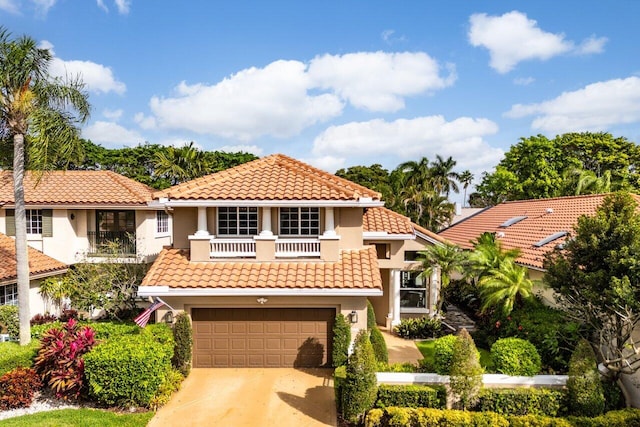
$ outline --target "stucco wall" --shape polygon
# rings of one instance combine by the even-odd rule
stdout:
[[[383,295],[381,296],[369,297],[375,312],[376,320],[376,324],[386,326],[387,315],[391,312],[389,305],[390,279],[390,271],[387,269],[381,269],[380,272],[382,280],[383,288]]]
[[[363,247],[362,223],[363,212],[362,208],[340,208],[334,210],[335,229],[337,234],[340,236],[340,249],[355,249]]]
[[[197,230],[197,208],[175,208],[173,212],[173,245],[177,248],[189,248],[190,244],[188,238],[189,235],[193,235]]]

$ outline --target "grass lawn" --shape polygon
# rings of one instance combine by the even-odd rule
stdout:
[[[417,347],[424,357],[426,359],[433,363],[434,359],[434,344],[435,340],[429,340],[425,341],[415,341]],[[484,368],[486,372],[493,372],[494,368],[490,355],[490,351],[485,349],[479,348],[478,350],[480,354],[480,365]]]
[[[12,418],[0,421],[0,426],[29,426],[50,427],[138,427],[146,426],[155,413],[151,411],[145,413],[123,414],[117,414],[112,412],[92,409],[64,409],[44,412]]]

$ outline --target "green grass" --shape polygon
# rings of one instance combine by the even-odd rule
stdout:
[[[15,427],[29,426],[50,427],[144,427],[154,415],[152,411],[143,413],[125,414],[118,414],[107,411],[91,409],[63,409],[21,416],[0,421],[0,426]]]
[[[422,353],[423,357],[433,364],[434,360],[434,340],[427,340],[425,341],[415,341],[415,343],[420,352]],[[494,372],[494,366],[491,359],[489,350],[481,348],[478,349],[480,356],[480,365],[484,368],[486,372]]]

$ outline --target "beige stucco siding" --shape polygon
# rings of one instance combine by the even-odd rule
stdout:
[[[363,212],[362,208],[340,208],[334,210],[335,220],[335,228],[336,232],[340,237],[340,249],[355,249],[363,247],[363,237],[362,230],[363,222],[362,220]]]
[[[197,230],[197,208],[175,208],[173,212],[173,234],[174,238],[173,245],[177,248],[189,248],[190,244],[188,238],[189,235],[193,235]]]
[[[375,313],[376,319],[376,323],[380,325],[386,325],[387,316],[391,311],[389,304],[390,280],[390,271],[387,269],[381,269],[380,272],[382,280],[383,288],[383,296],[369,297]]]

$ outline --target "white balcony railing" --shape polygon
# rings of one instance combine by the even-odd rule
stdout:
[[[320,257],[320,241],[317,239],[282,239],[278,238],[276,241],[275,257],[280,258],[309,257]]]
[[[248,239],[214,239],[211,240],[211,252],[210,254],[211,258],[226,258],[243,257],[247,258],[256,256],[256,246],[255,242],[252,238]]]

